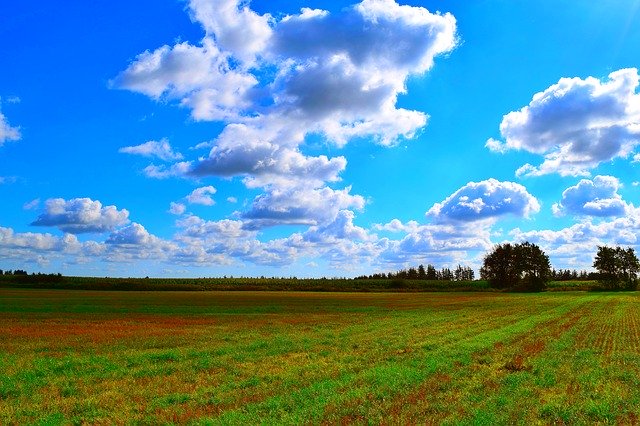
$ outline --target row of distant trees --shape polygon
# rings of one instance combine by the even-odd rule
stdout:
[[[23,276],[28,275],[27,271],[19,269],[13,270],[9,270],[3,271],[1,268],[0,271],[0,275],[12,275]]]
[[[492,287],[517,291],[540,291],[544,290],[548,281],[554,278],[550,263],[549,258],[537,245],[527,242],[517,244],[507,243],[498,245],[485,257],[480,273],[481,278],[487,280]],[[638,274],[640,270],[640,262],[632,248],[600,246],[594,260],[593,266],[598,272],[591,277],[597,277],[602,288],[608,290],[635,290],[637,286]]]
[[[508,243],[496,245],[485,257],[480,272],[480,278],[488,281],[491,287],[504,290],[533,292],[544,290],[550,280],[564,281],[575,280],[598,280],[602,289],[613,290],[636,289],[640,265],[633,248],[611,247],[604,246],[599,247],[593,265],[597,272],[591,272],[566,269],[552,269],[549,258],[537,245],[529,242],[514,244]],[[459,265],[454,269],[445,268],[437,269],[431,264],[425,266],[421,265],[396,272],[379,273],[357,277],[357,279],[401,279],[424,280],[464,281],[474,280],[474,272],[470,267]]]
[[[373,274],[356,277],[356,279],[401,279],[424,280],[429,280],[434,281],[438,280],[447,281],[472,281],[475,277],[474,271],[469,267],[459,265],[454,269],[446,268],[436,269],[433,265],[429,264],[426,266],[420,265],[416,268],[412,267],[395,272]]]

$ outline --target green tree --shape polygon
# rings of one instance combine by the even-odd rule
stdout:
[[[594,260],[593,267],[598,270],[600,284],[605,288],[611,290],[620,290],[624,289],[631,290],[636,289],[638,274],[640,271],[640,263],[633,249],[631,248],[624,249],[619,246],[616,247],[598,246],[598,251]]]
[[[424,267],[421,263],[418,267],[418,277],[421,281],[422,280],[426,279],[427,275]]]
[[[426,279],[429,280],[437,280],[437,272],[434,266],[430,264],[427,265],[426,275]]]
[[[484,259],[483,265],[480,271],[481,278],[489,281],[490,285],[494,288],[518,291],[541,291],[546,288],[546,284],[551,276],[551,265],[548,257],[537,245],[527,242],[517,244],[508,243],[497,245]]]

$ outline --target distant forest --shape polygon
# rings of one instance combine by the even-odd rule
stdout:
[[[459,265],[453,270],[446,268],[437,269],[432,265],[421,265],[400,270],[396,272],[380,273],[359,276],[354,279],[408,279],[436,281],[471,281],[475,279],[475,272],[470,267]],[[585,270],[567,269],[552,269],[550,277],[552,281],[591,281],[598,280],[602,274],[596,272],[589,272]]]

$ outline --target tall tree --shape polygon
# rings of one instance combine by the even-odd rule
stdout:
[[[546,286],[546,282],[551,278],[551,265],[548,257],[537,245],[527,242],[517,244],[508,243],[497,245],[485,258],[480,273],[482,279],[487,279],[492,287],[500,289],[509,289],[519,291],[542,291]]]
[[[614,290],[626,289],[631,290],[637,288],[637,280],[640,269],[640,263],[633,249],[631,248],[624,249],[619,246],[616,247],[598,246],[598,250],[594,260],[593,267],[597,269],[599,273],[599,280],[605,289]]]

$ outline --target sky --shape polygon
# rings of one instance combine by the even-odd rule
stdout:
[[[543,248],[555,268],[590,269],[599,245],[620,245],[640,249],[640,0],[620,0],[615,2],[479,0],[408,1],[380,0],[346,1],[200,0],[56,2],[25,0],[3,4],[0,28],[0,267],[66,275],[186,277],[224,276],[345,277],[397,270],[421,264],[450,267],[460,264],[478,269],[486,253],[499,243],[529,241]]]

